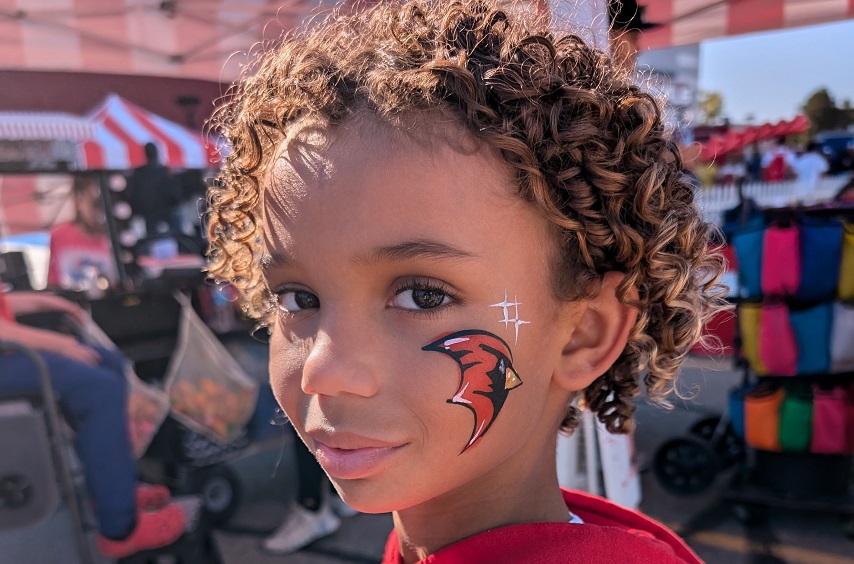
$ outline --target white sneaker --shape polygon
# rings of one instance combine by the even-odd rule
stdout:
[[[340,518],[348,518],[353,517],[359,514],[359,512],[348,505],[337,495],[331,493],[329,503],[333,512]]]
[[[277,554],[287,554],[297,551],[315,541],[332,534],[337,531],[341,524],[340,520],[333,512],[329,504],[325,502],[317,512],[310,511],[296,503],[281,525],[277,528],[275,532],[264,540],[263,547],[269,552]]]

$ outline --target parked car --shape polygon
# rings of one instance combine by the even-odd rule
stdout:
[[[821,150],[827,159],[829,167],[828,174],[837,174],[842,172],[854,170],[854,132],[826,132],[816,135],[816,142],[818,142]]]

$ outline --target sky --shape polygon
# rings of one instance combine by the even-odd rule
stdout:
[[[748,114],[753,114],[757,123],[791,118],[799,113],[799,108],[814,91],[825,86],[839,106],[846,97],[854,104],[854,19],[842,22],[712,40],[700,44],[699,89],[721,92],[724,102],[724,114],[733,121],[744,123]]]

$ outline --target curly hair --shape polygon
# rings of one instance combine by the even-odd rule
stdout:
[[[257,317],[269,316],[271,296],[257,267],[262,229],[261,180],[275,150],[297,118],[314,115],[333,127],[358,112],[369,111],[379,118],[398,123],[408,115],[436,112],[452,115],[473,138],[497,150],[515,172],[519,196],[535,205],[551,222],[559,252],[553,268],[554,295],[563,301],[593,297],[604,272],[624,272],[616,297],[639,312],[627,344],[615,364],[584,391],[584,401],[612,433],[630,431],[641,378],[651,398],[664,406],[685,355],[702,336],[702,327],[723,305],[723,287],[717,283],[724,261],[709,241],[713,228],[703,221],[695,206],[692,187],[683,176],[680,154],[665,125],[658,100],[635,84],[601,52],[588,46],[578,35],[553,33],[537,15],[503,9],[497,1],[384,1],[328,17],[310,29],[284,37],[279,44],[266,49],[218,109],[213,122],[232,146],[216,184],[210,191],[210,274],[235,284],[243,293],[246,312]],[[568,431],[576,424],[576,410],[570,405],[561,426]]]

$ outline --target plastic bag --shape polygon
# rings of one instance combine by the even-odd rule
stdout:
[[[131,363],[127,363],[125,373],[128,384],[128,405],[127,410],[129,433],[134,456],[138,459],[143,455],[168,414],[170,407],[168,394],[163,390],[155,386],[143,382],[136,374]],[[91,320],[85,328],[88,342],[116,351],[116,346],[100,328]]]
[[[182,311],[178,345],[167,370],[166,387],[169,396],[173,417],[191,429],[221,443],[227,443],[239,438],[254,409],[258,392],[258,383],[241,368],[213,333],[200,319],[185,296],[179,294],[175,296],[182,305]]]

